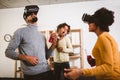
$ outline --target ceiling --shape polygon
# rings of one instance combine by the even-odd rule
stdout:
[[[16,8],[23,7],[27,5],[34,5],[32,4],[37,5],[44,5],[57,4],[66,3],[77,2],[90,1],[96,1],[94,0],[0,0],[0,9],[12,8]]]

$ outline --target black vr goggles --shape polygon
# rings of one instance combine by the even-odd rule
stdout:
[[[36,5],[28,5],[30,6],[26,6],[24,10],[24,13],[27,13],[25,14],[29,13],[33,13],[37,14],[39,10],[39,7]]]
[[[30,6],[26,6],[24,10],[23,18],[26,19],[26,17],[32,14],[33,13],[37,15],[38,11],[39,11],[39,7],[36,5],[28,5]]]
[[[96,20],[94,16],[95,15],[89,15],[85,13],[84,13],[82,17],[82,21],[88,23],[96,22],[94,21]]]

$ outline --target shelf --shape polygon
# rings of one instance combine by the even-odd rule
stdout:
[[[79,45],[71,45],[75,48],[78,47],[82,47]]]
[[[77,55],[70,56],[70,59],[76,59],[81,58],[80,54],[75,54]]]

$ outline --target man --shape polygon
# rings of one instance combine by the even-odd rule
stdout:
[[[25,7],[23,17],[27,24],[26,27],[22,28],[19,29],[15,31],[14,35],[5,52],[6,56],[12,59],[16,60],[20,60],[21,62],[21,68],[24,74],[24,79],[27,80],[53,80],[52,77],[52,75],[50,69],[46,60],[46,56],[49,57],[48,54],[50,55],[50,52],[51,54],[53,48],[51,47],[54,47],[54,43],[50,48],[51,49],[47,49],[45,38],[37,29],[38,28],[37,23],[37,14],[39,10],[39,7],[36,5],[30,5]],[[14,51],[18,48],[19,52],[19,54]],[[47,56],[46,54],[47,52]]]

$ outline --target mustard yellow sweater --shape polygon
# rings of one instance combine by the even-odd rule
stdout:
[[[92,55],[93,55],[96,61],[96,66],[95,68],[85,69],[82,70],[84,75],[87,76],[96,76],[97,80],[120,80],[120,58],[117,44],[113,38],[106,32],[103,32],[98,38],[96,43],[92,51]]]

